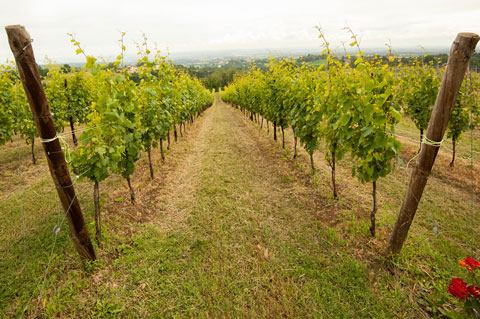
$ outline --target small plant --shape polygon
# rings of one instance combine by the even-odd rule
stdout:
[[[477,279],[475,276],[475,270],[480,267],[480,262],[477,261],[470,257],[467,257],[466,259],[459,262],[460,265],[468,270],[470,279],[473,284],[471,285],[464,281],[460,278],[452,278],[451,283],[448,287],[448,292],[455,297],[459,299],[463,302],[463,307],[464,311],[468,314],[469,318],[480,318],[480,290]]]
[[[108,301],[105,301],[97,300],[95,306],[94,313],[97,318],[114,318],[118,316],[118,314],[123,310],[120,308],[118,308],[113,304]]]

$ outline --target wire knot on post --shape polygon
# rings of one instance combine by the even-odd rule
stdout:
[[[431,140],[427,137],[425,136],[422,141],[422,145],[423,144],[435,147],[440,147],[442,144],[444,140],[442,138],[442,140],[438,142]]]
[[[35,40],[31,39],[30,40],[22,49],[15,57],[16,60],[22,56],[27,48],[32,45],[31,44]]]
[[[408,171],[409,164],[418,157],[421,152],[422,148],[424,144],[427,145],[435,147],[440,147],[442,144],[444,140],[444,139],[438,142],[431,140],[427,137],[426,136],[422,139],[421,146],[421,147],[418,153],[413,157],[409,160],[406,166],[405,170]]]
[[[48,139],[46,139],[40,138],[40,142],[43,143],[47,143],[52,142],[58,139],[61,144],[65,146],[63,148],[62,146],[62,151],[65,151],[67,164],[71,162],[70,151],[70,149],[67,142],[63,136],[57,133],[55,137]],[[50,151],[46,154],[50,155]]]

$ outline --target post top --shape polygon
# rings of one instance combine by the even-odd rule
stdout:
[[[464,50],[466,54],[470,56],[473,52],[474,51],[477,44],[480,40],[480,36],[478,34],[469,32],[460,32],[462,33],[458,33],[455,42],[459,46],[456,48],[463,48],[460,50]],[[453,46],[452,49],[453,51]]]
[[[457,36],[475,38],[479,38],[480,36],[478,34],[470,32],[461,32],[457,34],[459,35]]]
[[[18,24],[16,25],[11,25],[5,26],[5,29],[11,29],[24,28],[24,26]]]
[[[16,59],[26,51],[28,44],[32,41],[30,36],[23,25],[10,25],[5,27],[6,32],[8,37],[8,41],[11,49]]]

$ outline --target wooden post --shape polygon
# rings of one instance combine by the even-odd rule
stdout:
[[[55,138],[57,134],[52,118],[48,103],[41,83],[31,43],[32,41],[28,33],[23,26],[17,25],[13,25],[5,27],[7,34],[10,47],[15,57],[17,68],[21,78],[24,89],[30,105],[40,138],[49,141],[42,143],[46,156],[50,172],[66,215],[69,224],[70,232],[75,248],[82,258],[93,260],[96,258],[94,249],[87,229],[84,220],[78,200],[76,196],[65,158],[59,140]]]
[[[439,142],[442,141],[448,123],[462,82],[464,78],[468,65],[469,60],[473,53],[477,43],[480,39],[479,35],[472,33],[459,33],[452,45],[446,68],[432,114],[429,123],[426,135],[427,141]],[[428,145],[432,143],[423,143],[421,150],[414,169],[412,173],[409,185],[398,216],[387,247],[387,255],[395,255],[400,252],[414,217],[425,186],[440,146]]]

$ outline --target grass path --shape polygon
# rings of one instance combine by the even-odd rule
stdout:
[[[374,274],[368,267],[344,253],[345,243],[341,237],[318,221],[318,215],[326,213],[321,196],[308,184],[308,178],[296,174],[282,152],[235,110],[217,99],[213,107],[208,110],[193,140],[185,147],[188,151],[175,170],[166,177],[165,184],[153,201],[158,209],[149,223],[149,227],[136,236],[110,267],[101,268],[96,275],[104,278],[99,285],[92,285],[90,295],[100,296],[112,308],[121,309],[121,317],[222,317],[267,318],[294,317],[338,318],[383,317],[394,316],[398,310],[408,313],[398,296],[391,295],[391,299],[378,298],[371,283]]]

